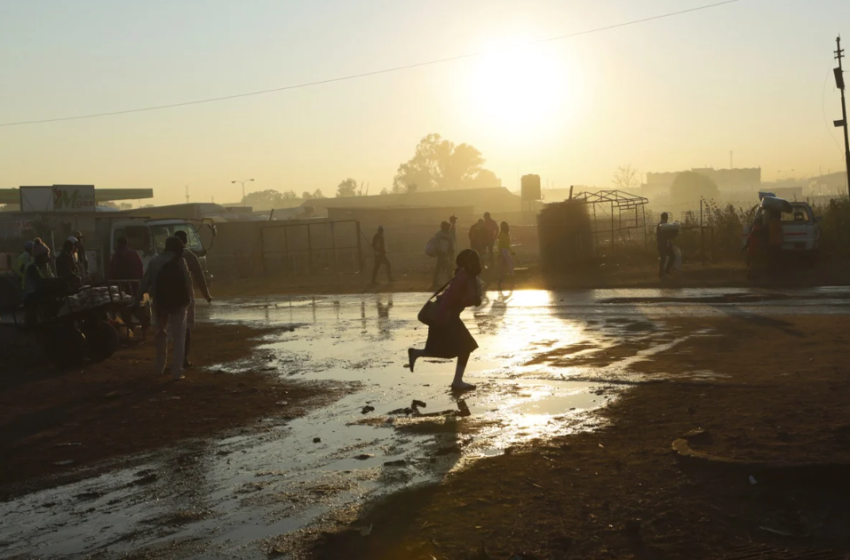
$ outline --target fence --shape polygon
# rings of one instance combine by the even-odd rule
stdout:
[[[363,266],[362,243],[359,222],[351,220],[341,221],[316,220],[289,223],[273,222],[230,222],[217,225],[217,235],[207,258],[207,265],[214,275],[227,278],[267,275],[303,276],[327,274],[351,274],[360,272]],[[205,246],[209,246],[209,239],[204,239]]]
[[[263,273],[299,276],[325,273],[346,274],[362,272],[363,264],[361,238],[359,222],[354,220],[332,221],[309,224],[277,224],[264,227],[260,230]]]

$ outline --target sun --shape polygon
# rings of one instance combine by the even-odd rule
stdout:
[[[513,135],[520,139],[543,134],[551,125],[563,122],[569,115],[575,102],[570,90],[570,80],[576,78],[567,60],[558,50],[543,45],[515,44],[498,49],[477,59],[467,75],[469,100],[467,111],[491,133]]]

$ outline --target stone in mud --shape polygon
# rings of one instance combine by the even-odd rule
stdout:
[[[320,443],[322,441],[320,437],[314,437],[313,439],[313,443]]]
[[[363,453],[354,457],[357,460],[367,460],[374,457],[374,455],[370,454]]]
[[[400,460],[384,462],[384,466],[393,467],[402,467],[406,465],[406,461],[402,459]]]
[[[365,406],[364,406],[361,411],[361,414],[366,414],[374,411],[376,409],[372,406],[369,405]]]
[[[711,433],[701,428],[697,428],[689,431],[681,437],[691,443],[704,444],[711,443],[712,438]]]
[[[411,409],[422,408],[426,408],[427,404],[423,401],[417,400],[413,400],[411,404]]]

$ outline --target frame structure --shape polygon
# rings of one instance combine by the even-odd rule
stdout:
[[[590,215],[592,216],[594,245],[597,259],[600,255],[600,244],[610,243],[611,256],[614,252],[615,244],[618,240],[624,244],[633,244],[642,240],[645,248],[647,243],[646,218],[645,210],[650,199],[618,190],[603,190],[595,192],[581,192],[575,195],[572,199],[582,201],[592,208]]]

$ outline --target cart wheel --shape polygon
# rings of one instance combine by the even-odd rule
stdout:
[[[100,319],[92,321],[88,321],[83,324],[82,329],[87,342],[87,354],[90,360],[94,362],[99,362],[109,358],[117,351],[119,344],[119,335],[115,328],[110,325],[107,321]]]
[[[46,353],[50,358],[53,363],[59,367],[77,367],[85,363],[86,353],[87,349],[86,338],[81,331],[77,329],[71,324],[57,324],[48,332],[45,338]]]

